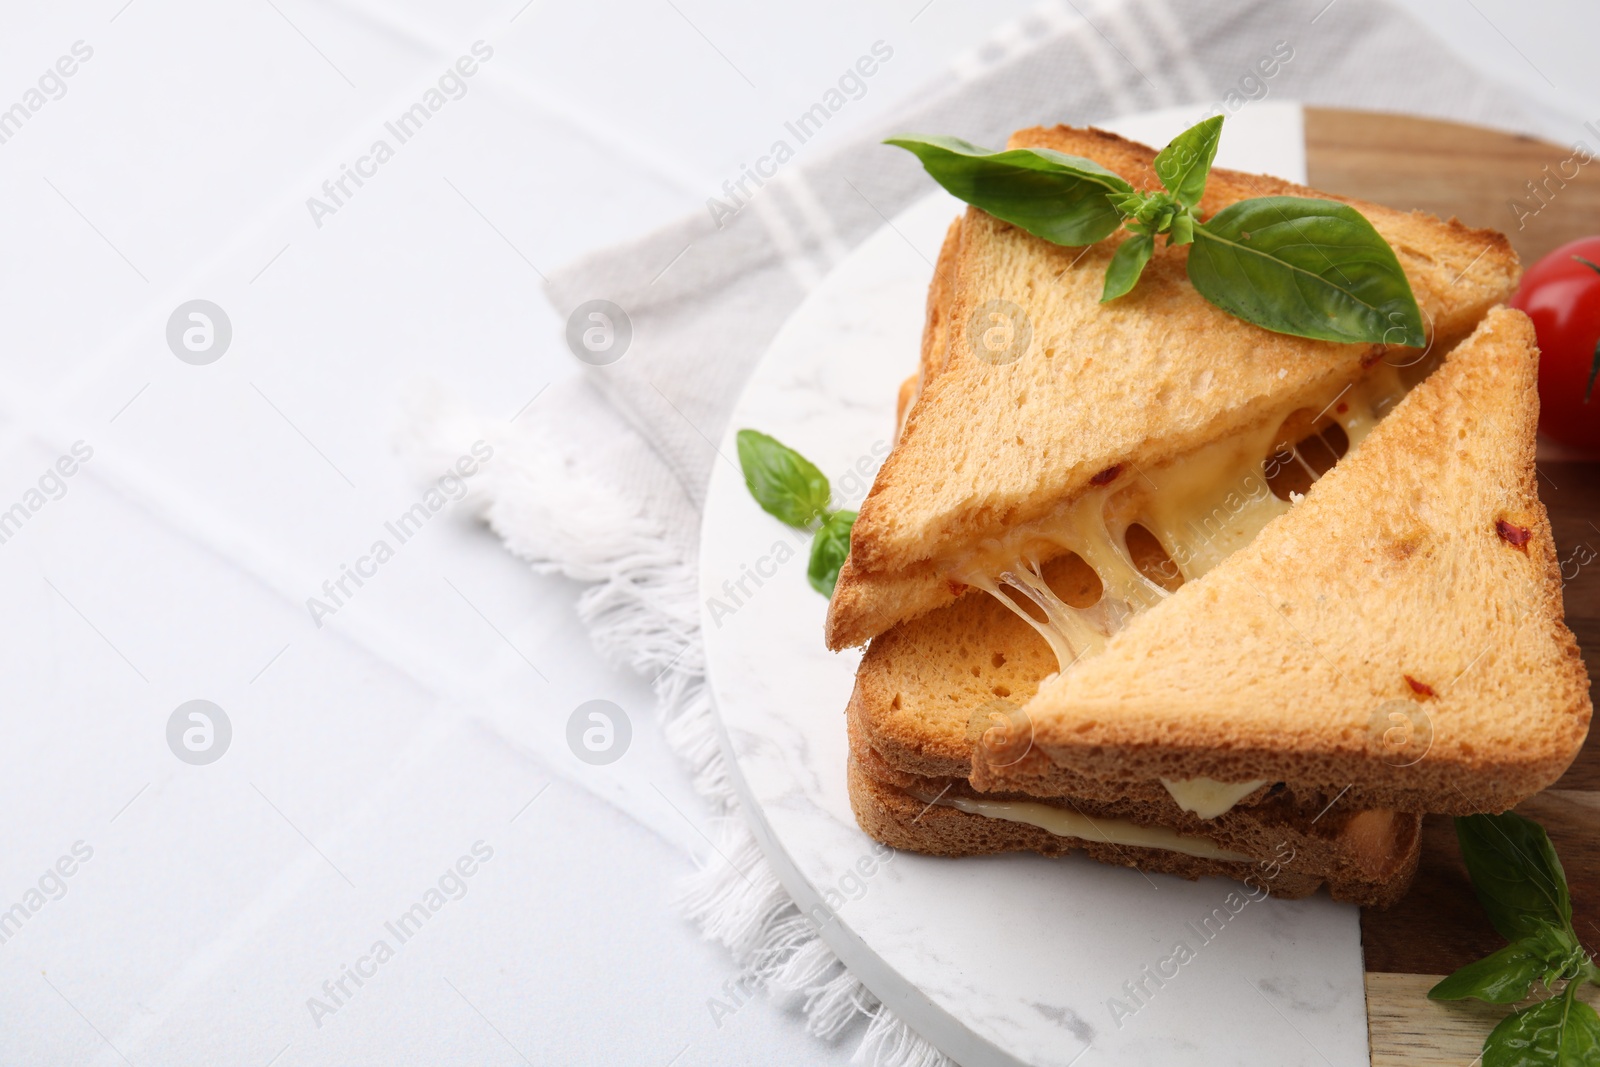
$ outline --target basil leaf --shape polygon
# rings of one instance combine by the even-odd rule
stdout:
[[[1193,215],[1185,213],[1177,216],[1172,223],[1168,238],[1168,246],[1191,244],[1194,239],[1195,220]]]
[[[1548,926],[1571,931],[1571,903],[1563,868],[1542,826],[1510,811],[1497,815],[1474,815],[1455,818],[1455,826],[1461,850],[1478,899],[1496,929],[1510,941],[1539,936]]]
[[[743,429],[736,435],[738,455],[748,489],[762,509],[789,525],[804,528],[825,512],[831,496],[829,482],[820,470],[798,453],[769,436],[753,430]]]
[[[1224,116],[1218,115],[1202,121],[1177,136],[1155,157],[1154,168],[1163,185],[1181,205],[1192,208],[1200,202],[1219,143]]]
[[[1583,983],[1574,981],[1559,995],[1506,1017],[1490,1034],[1483,1045],[1482,1066],[1490,1067],[1600,1067],[1600,1016],[1575,996]]]
[[[1470,997],[1494,1004],[1514,1003],[1526,998],[1534,982],[1552,971],[1566,967],[1574,946],[1562,931],[1548,926],[1542,934],[1515,942],[1490,955],[1459,969],[1430,989],[1428,997],[1435,1000],[1456,1000]]]
[[[1045,149],[1021,149],[990,151],[953,137],[905,135],[884,142],[912,151],[938,184],[963,201],[1053,243],[1074,246],[1092,244],[1112,234],[1121,224],[1122,218],[1107,199],[1107,194],[1132,192],[1132,185],[1094,161]]]
[[[1127,293],[1134,287],[1153,254],[1154,248],[1154,238],[1149,235],[1135,233],[1126,238],[1114,252],[1106,272],[1101,303],[1110,301]]]
[[[831,514],[814,536],[808,564],[807,576],[811,586],[824,596],[831,598],[841,568],[849,552],[851,531],[857,515],[856,511],[842,510]]]
[[[1196,289],[1210,302],[1242,319],[1275,332],[1344,343],[1368,342],[1419,347],[1426,342],[1421,315],[1407,280],[1391,248],[1364,217],[1352,207],[1333,201],[1291,197],[1264,197],[1237,202],[1195,228],[1187,272]]]

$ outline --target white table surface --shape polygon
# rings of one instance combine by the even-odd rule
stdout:
[[[757,1000],[717,1023],[706,1006],[736,970],[677,916],[670,885],[705,850],[706,815],[661,741],[644,682],[601,665],[574,619],[575,585],[532,575],[460,515],[439,514],[319,629],[304,604],[419,497],[391,445],[407,388],[431,377],[481,411],[509,418],[572,365],[538,272],[694,209],[868,43],[892,38],[897,53],[828,139],[885,112],[1023,3],[815,3],[782,10],[703,0],[614,0],[585,4],[347,0],[43,0],[0,12],[0,108],[8,107],[80,39],[94,53],[0,150],[0,512],[14,504],[78,440],[94,455],[0,547],[0,722],[0,913],[81,841],[93,854],[0,945],[0,1063],[330,1064],[335,1063],[845,1063],[850,1047],[819,1044],[783,1009]],[[1569,113],[1600,97],[1587,49],[1600,25],[1593,6],[1412,0],[1411,6],[1477,62]],[[335,214],[314,225],[304,203],[480,38],[494,58]],[[479,840],[494,853],[428,923],[318,1027],[306,1005]],[[565,746],[567,715],[595,697],[618,702],[634,721],[633,747],[611,767],[585,766]],[[181,763],[166,746],[166,721],[178,704],[199,697],[224,708],[235,731],[227,755],[206,767]],[[163,337],[172,309],[196,297],[217,302],[234,327],[229,351],[207,367],[179,362]]]

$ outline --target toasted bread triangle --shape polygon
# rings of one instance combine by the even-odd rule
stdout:
[[[953,600],[961,589],[949,581],[950,562],[967,548],[1042,515],[1117,463],[1148,466],[1255,423],[1359,372],[1378,347],[1318,342],[1271,333],[1227,315],[1201,298],[1185,277],[1186,248],[1159,248],[1136,291],[1106,306],[1099,303],[1105,269],[1119,236],[1081,250],[1053,245],[971,208],[947,243],[930,303],[929,332],[940,331],[933,352],[925,340],[923,385],[901,435],[861,509],[830,609],[826,637],[830,648],[850,647]],[[1347,200],[1361,210],[1394,247],[1437,341],[1448,343],[1465,335],[1490,306],[1507,298],[1517,280],[1517,259],[1502,234]],[[1060,128],[1020,131],[1011,144],[1045,147],[1098,160],[1142,188],[1157,188],[1152,150],[1101,131]],[[1277,179],[1214,170],[1201,209],[1206,216],[1243,198],[1266,195],[1327,196]],[[996,321],[985,312],[995,300],[1021,308],[1031,335],[1019,358],[996,364],[974,345]],[[944,316],[932,313],[936,299],[949,300]]]
[[[1272,521],[1250,545],[1130,624],[1098,655],[1044,684],[1029,705],[1035,749],[1064,772],[1136,780],[1204,777],[1237,782],[1262,779],[1348,792],[1347,805],[1460,813],[1501,810],[1553,783],[1580,750],[1591,715],[1587,676],[1573,636],[1563,622],[1561,582],[1549,521],[1536,493],[1537,351],[1531,322],[1519,311],[1498,309],[1289,512]],[[1008,771],[1002,767],[988,775],[986,788],[1001,788]]]

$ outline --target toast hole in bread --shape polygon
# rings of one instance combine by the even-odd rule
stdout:
[[[1041,567],[1041,575],[1049,589],[1068,606],[1075,608],[1090,608],[1099,601],[1103,592],[1103,585],[1097,573],[1078,554],[1069,552],[1051,559]]]
[[[1349,438],[1344,428],[1336,422],[1331,422],[1312,437],[1301,443],[1302,453],[1318,472],[1319,476],[1326,473],[1348,452]],[[1313,453],[1307,451],[1307,442],[1315,442],[1317,446]]]
[[[893,698],[891,702],[891,709],[897,711],[902,709],[902,695],[898,693]]]
[[[997,697],[1003,698],[1011,696],[1011,692],[1009,688],[1003,685],[992,686],[991,692]]]
[[[1292,500],[1292,494],[1304,495],[1315,481],[1330,470],[1349,449],[1349,437],[1341,425],[1326,417],[1318,417],[1309,409],[1298,409],[1285,419],[1277,436],[1278,444],[1263,465],[1269,487],[1278,500]]]
[[[993,654],[991,661],[993,667],[997,669],[1001,668],[1006,664],[1007,660],[1004,653],[998,651]]]
[[[1175,592],[1184,582],[1182,573],[1153,533],[1141,524],[1135,523],[1128,527],[1124,539],[1129,556],[1137,570],[1147,579],[1169,592]]]

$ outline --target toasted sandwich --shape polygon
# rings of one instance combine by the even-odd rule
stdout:
[[[1499,235],[1358,204],[1394,248],[1433,329],[1427,353],[1277,336],[1223,317],[1184,286],[1181,249],[1157,252],[1166,280],[1125,307],[1099,305],[1098,279],[1073,281],[1074,264],[1109,252],[1058,248],[971,209],[950,228],[931,288],[920,368],[901,391],[901,436],[864,507],[829,611],[828,640],[837,647],[870,638],[849,708],[852,802],[863,829],[891,845],[947,856],[1010,850],[1071,851],[1150,871],[1245,878],[1291,898],[1326,884],[1337,899],[1383,906],[1404,892],[1417,861],[1421,811],[1499,811],[1554,781],[1580,748],[1590,716],[1585,671],[1562,617],[1555,553],[1533,473],[1537,351],[1521,313],[1493,309],[1516,282],[1517,262]],[[1023,309],[1033,351],[997,364],[961,324],[973,308],[998,299]],[[1154,154],[1103,133],[1057,129],[1014,138],[1094,158],[1127,173]],[[1285,183],[1216,170],[1208,199],[1283,190]]]
[[[1185,275],[1186,248],[1159,248],[1137,291],[1109,305],[1100,304],[1102,279],[1118,238],[1079,249],[1053,245],[972,207],[952,230],[936,268],[917,394],[898,442],[861,507],[829,610],[825,637],[830,648],[856,647],[900,622],[949,603],[995,564],[994,551],[1008,552],[1060,518],[1061,509],[1093,489],[1116,491],[1148,467],[1245,430],[1273,433],[1294,410],[1317,410],[1366,373],[1408,363],[1378,345],[1335,344],[1272,333],[1233,318],[1200,297]],[[1516,258],[1502,234],[1347,200],[1360,210],[1394,249],[1432,332],[1432,350],[1443,350],[1468,334],[1490,307],[1509,298],[1519,274]],[[1154,151],[1102,131],[1060,127],[1020,131],[1011,146],[1047,148],[1096,160],[1138,184],[1155,186]],[[1244,198],[1272,195],[1326,196],[1275,178],[1213,169],[1201,207],[1208,215]]]

